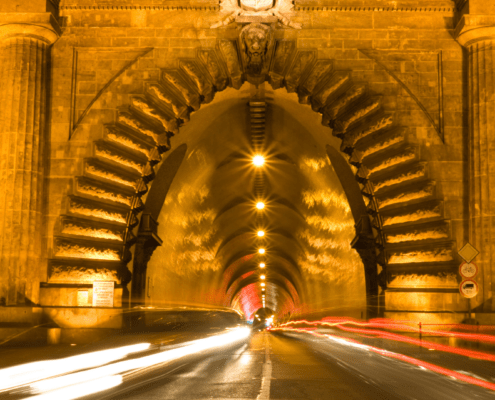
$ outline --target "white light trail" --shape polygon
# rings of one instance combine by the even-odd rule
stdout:
[[[190,355],[217,347],[233,344],[248,337],[251,332],[249,328],[236,328],[226,333],[190,342],[181,347],[134,359],[122,361],[96,368],[67,375],[56,377],[38,382],[34,382],[30,386],[32,392],[44,395],[55,394],[64,390],[69,389],[73,397],[53,397],[55,399],[73,399],[84,396],[85,394],[80,395],[76,388],[86,385],[93,387],[94,382],[104,382],[102,378],[109,378],[134,370],[147,368],[175,360]],[[43,397],[37,396],[28,399],[52,399],[52,397]]]
[[[29,384],[33,382],[84,369],[98,367],[123,358],[130,354],[145,350],[150,347],[150,343],[142,343],[133,345],[78,355],[61,359],[35,362],[16,366],[0,370],[0,392],[20,386]]]
[[[113,388],[121,384],[123,380],[122,376],[109,376],[91,381],[90,385],[86,382],[76,385],[67,387],[32,397],[29,397],[30,400],[71,400]]]

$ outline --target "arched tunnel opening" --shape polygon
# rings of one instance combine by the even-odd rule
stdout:
[[[363,318],[371,309],[363,262],[351,243],[356,235],[355,226],[365,209],[356,181],[348,178],[353,173],[339,150],[339,141],[324,127],[310,108],[299,104],[296,95],[247,83],[238,91],[228,90],[218,94],[213,102],[191,115],[191,119],[171,141],[173,151],[163,162],[145,202],[144,214],[150,213],[158,224],[157,233],[161,243],[154,251],[147,264],[140,304],[158,307],[183,305],[232,307],[252,321],[257,310],[266,307],[280,320],[299,315],[343,315]],[[136,253],[140,252],[138,240]]]

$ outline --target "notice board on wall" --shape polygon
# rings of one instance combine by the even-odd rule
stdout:
[[[92,307],[113,307],[114,301],[114,291],[115,281],[94,281],[93,284],[93,300]]]

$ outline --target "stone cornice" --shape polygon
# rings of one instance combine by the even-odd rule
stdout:
[[[211,11],[220,11],[220,4],[219,0],[163,0],[159,3],[155,1],[150,0],[148,4],[144,1],[134,5],[132,0],[124,1],[120,0],[116,0],[112,3],[102,4],[98,1],[94,0],[62,0],[59,7],[61,11],[82,10],[106,10],[125,11],[132,10],[175,11],[188,10]]]
[[[467,47],[482,41],[495,41],[495,15],[464,15],[459,22],[455,31],[455,38],[462,46]]]
[[[456,8],[455,2],[451,0],[422,0],[383,1],[357,0],[339,1],[333,0],[295,0],[295,11],[357,11],[380,12],[444,12],[453,12]]]
[[[348,1],[344,6],[341,1],[329,0],[327,1],[295,0],[295,11],[358,12],[453,12],[457,9],[454,2],[450,0],[440,1],[421,1],[407,0],[399,2],[352,1]],[[159,4],[150,1],[150,4],[132,4],[132,1],[121,1],[117,0],[113,3],[105,4],[99,4],[95,1],[89,0],[83,1],[68,0],[60,2],[60,11],[97,10],[103,10],[126,11],[137,10],[166,11],[183,11],[187,10],[196,11],[220,11],[220,4],[219,0],[164,0]]]
[[[45,42],[48,44],[52,44],[60,37],[61,33],[59,25],[54,16],[50,13],[0,13],[0,38],[3,39],[14,37],[31,37]]]

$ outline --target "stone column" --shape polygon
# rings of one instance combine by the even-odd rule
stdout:
[[[36,14],[35,16],[23,14],[0,14],[0,21],[4,23],[0,28],[0,225],[0,302],[6,305],[15,305],[37,303],[39,290],[41,255],[41,226],[43,191],[43,183],[47,98],[47,87],[49,46],[58,38],[57,25],[51,14]]]
[[[495,304],[492,300],[495,288],[495,134],[495,16],[477,15],[464,15],[458,25],[456,32],[456,40],[467,49],[469,70],[468,74],[469,94],[469,216],[469,241],[480,253],[473,261],[480,269],[480,273],[476,279],[480,287],[480,293],[473,301],[480,311],[489,312],[495,310]]]
[[[162,240],[157,235],[158,222],[150,215],[152,214],[143,213],[139,229],[135,250],[132,277],[131,290],[131,302],[132,306],[144,306],[146,303],[146,294],[147,266],[155,249],[162,244]]]

